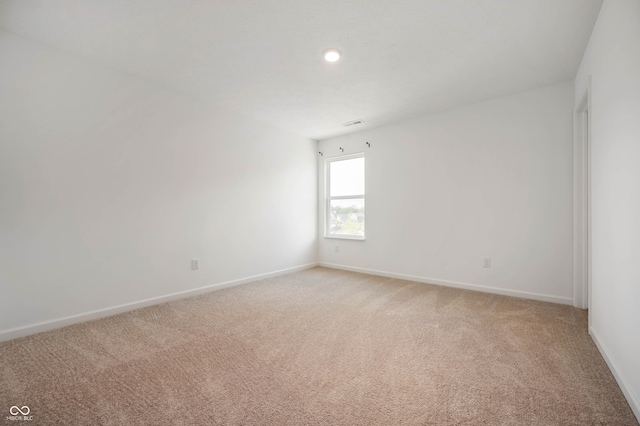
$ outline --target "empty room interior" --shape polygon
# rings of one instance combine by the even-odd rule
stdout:
[[[319,0],[152,0],[0,0],[0,419],[4,424],[115,425],[133,424],[270,425],[637,425],[640,418],[640,0]]]

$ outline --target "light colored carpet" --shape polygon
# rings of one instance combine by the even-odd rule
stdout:
[[[588,335],[586,312],[567,306],[538,302],[321,268],[304,271],[61,329],[0,344],[0,398],[3,422],[26,424],[5,420],[11,405],[30,407],[33,424],[90,425],[176,424],[195,425],[232,424],[263,425],[479,425],[636,425],[636,421],[617,384]]]

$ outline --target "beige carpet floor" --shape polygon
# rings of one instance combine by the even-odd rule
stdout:
[[[0,344],[0,420],[8,424],[27,424],[6,419],[10,406],[29,406],[32,419],[28,424],[89,425],[478,425],[637,425],[634,415],[587,332],[586,312],[572,307],[320,268],[303,271],[7,342]]]

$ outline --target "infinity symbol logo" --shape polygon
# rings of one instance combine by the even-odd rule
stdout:
[[[22,415],[28,415],[30,412],[30,408],[27,406],[23,406],[20,408],[17,406],[12,406],[10,409],[10,414],[13,415],[18,415],[19,412]]]

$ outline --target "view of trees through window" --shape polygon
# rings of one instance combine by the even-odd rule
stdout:
[[[364,157],[359,157],[340,160],[332,160],[329,164],[328,207],[327,211],[328,217],[328,235],[364,237],[364,225],[365,221],[364,206]]]
[[[364,199],[354,199],[352,200],[332,200],[330,206],[330,230],[332,234],[353,235],[364,236]]]

